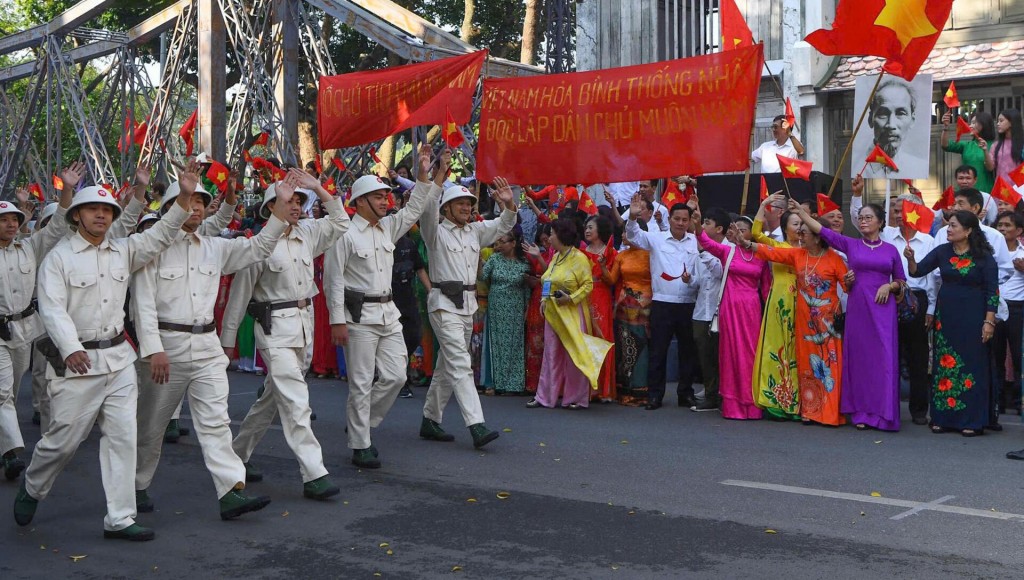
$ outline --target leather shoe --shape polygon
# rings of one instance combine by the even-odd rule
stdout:
[[[997,422],[986,426],[983,428],[986,430],[997,432],[1001,432],[1003,430],[1003,426]]]
[[[136,508],[138,513],[150,513],[154,511],[155,506],[148,494],[147,490],[136,490],[135,494]]]
[[[685,396],[680,396],[678,399],[678,406],[681,407],[691,408],[697,406],[697,402],[696,398],[692,395]]]
[[[245,482],[261,482],[263,479],[263,473],[250,462],[244,462],[245,472]]]
[[[114,531],[108,530],[104,530],[104,538],[109,539],[122,539],[132,541],[149,541],[154,539],[155,535],[153,530],[134,523],[133,524],[121,530]]]
[[[330,481],[329,477],[325,475],[315,480],[303,484],[303,493],[304,497],[312,499],[323,500],[336,495],[340,493],[340,489]]]
[[[381,467],[381,463],[376,454],[375,453],[375,448],[371,447],[364,449],[353,449],[353,454],[351,462],[358,467],[370,469],[377,469]]]
[[[38,500],[28,494],[23,481],[15,499],[13,510],[16,523],[20,526],[26,526],[31,523],[38,506]]]
[[[3,456],[2,461],[4,476],[7,481],[14,481],[24,471],[26,466],[23,460],[17,457],[13,451]]]
[[[1024,460],[1024,449],[1016,451],[1012,451],[1005,454],[1008,459],[1019,460]]]
[[[444,431],[441,425],[425,417],[424,416],[421,423],[420,436],[421,437],[428,440],[446,442],[454,441],[454,436]]]
[[[477,424],[471,425],[469,427],[473,440],[473,444],[475,448],[479,449],[498,438],[499,434],[498,432],[489,430],[482,422]]]
[[[719,410],[719,404],[706,400],[690,407],[690,410],[696,412],[702,412],[715,411]]]
[[[650,411],[659,409],[663,406],[660,400],[653,400],[649,401],[645,407],[645,411],[646,410]]]
[[[227,520],[235,518],[246,513],[257,511],[262,509],[271,503],[270,498],[265,496],[253,497],[249,497],[245,495],[239,490],[233,489],[219,499],[220,513],[221,520]]]

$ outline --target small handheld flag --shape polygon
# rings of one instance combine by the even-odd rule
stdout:
[[[776,154],[784,178],[798,178],[806,181],[810,181],[810,175],[812,168],[812,162],[793,159],[780,155]]]
[[[905,226],[912,228],[922,233],[929,233],[935,218],[935,214],[924,205],[915,203],[905,199],[902,203],[902,221]]]
[[[952,108],[959,107],[960,103],[955,86],[955,82],[951,81],[949,86],[943,97],[943,100],[947,107]]]

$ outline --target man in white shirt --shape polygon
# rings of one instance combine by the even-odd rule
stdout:
[[[977,179],[976,169],[972,166],[964,164],[956,168],[954,174],[958,189],[976,189]],[[983,199],[983,210],[984,216],[982,220],[984,224],[994,226],[999,212],[997,202],[988,192],[980,192]]]
[[[691,407],[691,411],[700,412],[718,410],[720,406],[718,357],[719,353],[719,334],[711,330],[711,321],[718,310],[721,286],[724,272],[723,263],[697,244],[700,252],[697,267],[697,282],[699,286],[693,318],[693,336],[702,371],[705,393],[703,401]],[[703,231],[716,242],[730,244],[725,239],[725,232],[729,229],[730,221],[728,213],[720,208],[712,207],[703,216]]]
[[[796,159],[803,155],[804,148],[797,136],[792,133],[792,129],[786,120],[785,114],[774,117],[772,124],[772,130],[774,139],[763,143],[751,153],[751,161],[760,163],[762,173],[781,173],[777,155]]]
[[[679,406],[692,407],[697,404],[693,390],[694,365],[692,356],[696,349],[693,339],[693,315],[699,287],[696,274],[699,253],[695,236],[688,233],[692,211],[688,205],[677,205],[670,215],[668,231],[642,231],[636,220],[645,206],[643,198],[639,194],[632,199],[625,235],[632,245],[650,252],[653,296],[650,319],[651,335],[649,345],[648,402],[646,410],[655,410],[661,408],[665,390],[667,353],[673,336],[677,339],[679,377],[677,392]]]
[[[1021,397],[1020,389],[1022,336],[1024,332],[1024,246],[1018,241],[1024,234],[1024,217],[1014,212],[1004,212],[997,217],[996,228],[1004,235],[1015,270],[1010,278],[1000,285],[1000,297],[1007,303],[1008,317],[1006,321],[997,320],[992,342],[993,357],[995,361],[995,384],[1002,387],[1000,395],[995,397],[995,402],[1003,412],[1013,408],[1020,409]],[[1008,346],[1015,380],[1003,382],[1006,372],[1005,362]]]
[[[656,186],[654,181],[650,180],[643,180],[638,182],[638,192],[642,199],[651,204],[651,213],[647,223],[648,227],[647,232],[667,231],[669,227],[667,217],[669,208],[666,208],[656,200]],[[629,217],[629,209],[627,205],[627,209],[621,213],[621,220],[626,221]]]

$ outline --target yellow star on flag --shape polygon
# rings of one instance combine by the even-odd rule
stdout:
[[[799,166],[794,163],[790,165],[785,167],[786,171],[794,175],[796,175],[799,169]]]
[[[217,176],[217,180],[218,182],[223,181],[227,178],[227,175],[223,172],[218,172]]]
[[[447,126],[446,132],[449,134],[454,134],[457,130],[457,125],[454,123],[448,123]]]
[[[906,215],[906,221],[912,225],[916,225],[917,221],[920,217],[916,210],[912,210],[911,212]]]
[[[950,98],[954,96],[952,90],[948,89],[947,90],[944,96],[948,98]]]
[[[887,162],[886,161],[885,157],[880,156],[876,156],[873,162],[881,164],[885,164]]]
[[[926,13],[927,0],[885,0],[885,6],[879,14],[873,24],[888,28],[895,32],[904,51],[912,40],[933,35],[938,31],[928,19]]]

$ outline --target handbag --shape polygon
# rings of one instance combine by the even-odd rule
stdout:
[[[905,282],[901,282],[902,292],[901,298],[897,300],[897,305],[898,321],[905,322],[913,321],[918,316],[919,308],[919,301],[911,289]]]
[[[713,332],[717,333],[719,330],[719,311],[731,263],[736,252],[736,247],[734,246],[731,250],[725,264],[722,278],[716,303],[716,309],[709,326],[709,332]]]

